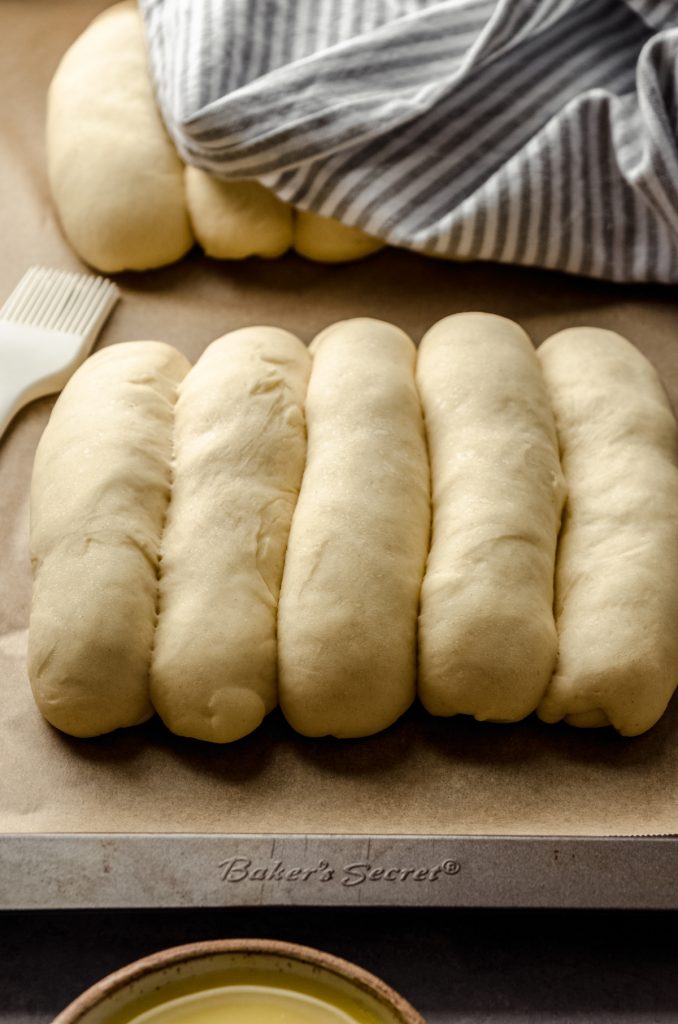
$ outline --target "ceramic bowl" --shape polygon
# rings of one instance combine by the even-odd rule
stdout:
[[[98,982],[81,995],[56,1017],[53,1024],[129,1024],[143,1014],[154,1020],[153,1010],[173,1000],[201,998],[194,994],[226,985],[267,985],[305,993],[310,1000],[341,1008],[347,1015],[344,1019],[362,1024],[425,1024],[424,1020],[411,1005],[381,980],[356,965],[319,950],[284,942],[269,940],[233,939],[201,942],[164,950],[126,966]]]

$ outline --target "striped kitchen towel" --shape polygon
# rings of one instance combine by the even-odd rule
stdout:
[[[678,281],[678,0],[141,0],[158,98],[169,130],[185,160],[226,179],[257,178],[286,201],[356,226],[392,244],[447,258],[475,258],[542,266],[617,280]]]

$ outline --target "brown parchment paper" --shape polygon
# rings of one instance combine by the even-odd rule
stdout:
[[[472,721],[432,719],[416,708],[388,732],[362,741],[306,740],[291,733],[276,711],[256,734],[224,749],[172,737],[158,722],[90,741],[71,740],[44,723],[32,702],[24,665],[31,582],[27,554],[29,485],[33,453],[53,402],[43,399],[20,414],[0,444],[0,831],[262,832],[562,835],[678,833],[678,701],[648,735],[623,740],[610,730],[581,731],[531,720],[512,726],[480,725]],[[358,314],[393,320],[417,339],[435,320],[456,310],[481,309],[513,317],[539,342],[560,327],[592,323],[625,333],[657,365],[676,408],[678,404],[678,298],[670,288],[613,286],[543,272],[476,264],[448,264],[390,250],[359,264],[324,268],[291,256],[272,262],[215,263],[193,253],[183,263],[164,270],[118,278],[123,297],[99,343],[153,337],[173,343],[194,360],[210,340],[233,328],[255,323],[275,323],[307,339],[331,322]],[[46,88],[60,55],[96,12],[108,4],[103,0],[2,0],[0,7],[0,81],[3,96],[0,129],[0,299],[6,297],[30,263],[83,269],[62,239],[49,200],[44,169],[43,129]]]

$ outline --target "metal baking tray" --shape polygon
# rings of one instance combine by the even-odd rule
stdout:
[[[617,837],[393,836],[218,834],[62,834],[17,834],[0,836],[0,909],[149,908],[239,906],[391,906],[678,909],[678,837]]]
[[[529,723],[518,731],[480,733],[453,722],[431,722],[432,744],[416,747],[423,758],[402,767],[418,737],[411,729],[378,737],[349,755],[330,743],[333,761],[352,756],[352,778],[368,778],[375,761],[389,768],[378,794],[370,782],[350,820],[289,822],[273,800],[255,817],[238,805],[236,815],[213,814],[222,833],[206,832],[211,822],[161,825],[139,818],[144,834],[115,819],[88,823],[85,803],[82,825],[65,823],[61,832],[0,832],[0,909],[42,909],[209,906],[371,906],[653,908],[678,909],[678,835],[610,837],[613,832],[674,832],[678,820],[677,701],[670,720],[618,750],[615,738],[573,736],[561,742],[553,761],[555,786],[544,795],[544,804],[559,804],[561,775],[576,773],[571,789],[595,792],[605,783],[608,787],[584,823],[577,807],[541,832],[573,829],[589,835],[530,835],[507,801],[507,777],[522,776],[514,791],[534,802],[534,776],[525,773],[526,743],[534,745],[537,766],[544,760]],[[147,277],[121,279],[124,298],[105,334],[104,343],[159,336],[195,359],[211,338],[253,322],[277,323],[307,340],[332,321],[358,314],[396,322],[416,339],[440,317],[463,310],[484,309],[519,321],[537,342],[563,327],[586,323],[623,332],[653,361],[678,409],[678,311],[674,289],[612,284],[523,268],[426,260],[391,249],[364,263],[326,270],[294,258],[224,267],[199,257]],[[3,452],[3,498],[16,526],[0,533],[0,562],[11,598],[8,634],[26,627],[30,590],[24,540],[30,460],[48,413],[44,404],[27,410]],[[16,178],[8,234],[14,241],[0,270],[3,295],[15,285],[16,268],[33,262],[37,245],[46,265],[73,266],[73,256],[54,226],[35,219],[35,183],[44,179],[41,154],[28,148],[17,164],[32,172]],[[102,786],[103,750],[112,745],[116,763],[138,757],[141,747],[132,736],[103,739],[92,757],[59,739],[42,790],[28,793],[22,762],[6,779],[5,794],[25,810],[28,823],[71,778],[72,763],[86,780],[86,791],[104,806],[112,791]],[[323,783],[328,771],[301,774],[270,732],[236,751],[219,754],[229,764],[241,755],[250,766],[264,750],[267,777],[282,777],[291,764],[298,793],[316,790],[318,804],[333,800]],[[432,767],[438,772],[433,802],[448,789],[456,792],[445,811],[427,821],[418,793],[404,792],[397,780]],[[30,767],[40,736],[5,708],[7,764],[19,753]],[[29,127],[48,79],[37,77],[14,114]],[[154,801],[169,758],[152,775],[145,757],[127,782],[140,780]],[[457,775],[459,765],[469,767],[477,788],[485,759],[493,769],[472,802]],[[382,799],[391,798],[393,814],[375,813],[371,837],[353,834]],[[204,762],[201,775],[182,776],[184,797],[192,799],[213,768]],[[305,743],[303,765],[318,765],[320,756],[312,743]],[[663,790],[662,820],[653,811],[651,785]],[[481,815],[486,795],[500,808],[494,822]],[[626,822],[604,811],[628,804],[635,812]],[[64,46],[62,26],[54,36],[54,64]],[[40,829],[63,827],[56,813]],[[491,835],[493,827],[522,834]],[[208,757],[191,747],[192,759]]]
[[[5,799],[25,809],[26,831],[17,813],[7,816],[0,837],[0,909],[151,908],[237,906],[393,906],[678,909],[678,836],[672,834],[678,702],[674,702],[657,728],[634,741],[526,720],[510,728],[431,718],[415,707],[395,726],[368,741],[345,742],[296,737],[274,712],[256,734],[224,750],[173,737],[156,721],[83,744],[45,729],[38,716],[27,716],[25,736],[7,733]],[[35,745],[41,741],[49,755],[36,762]],[[559,822],[570,821],[580,834],[566,835]],[[9,772],[12,756],[23,760]]]

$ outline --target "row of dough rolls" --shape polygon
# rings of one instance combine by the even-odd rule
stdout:
[[[418,695],[431,714],[513,722],[536,710],[546,722],[613,726],[628,736],[649,729],[664,711],[678,679],[678,463],[675,419],[654,369],[631,344],[612,332],[583,328],[560,332],[535,352],[525,331],[503,317],[474,313],[447,317],[426,333],[417,356],[412,341],[394,325],[363,319],[335,324],[319,335],[308,350],[292,335],[274,328],[245,328],[213,343],[192,370],[176,351],[156,341],[114,346],[89,359],[64,390],[37,451],[32,497],[32,548],[35,580],[28,663],[35,695],[44,716],[64,731],[86,736],[142,721],[155,709],[176,733],[224,743],[249,733],[278,701],[292,726],[305,735],[365,736],[389,726]]]
[[[65,235],[78,254],[92,266],[106,273],[157,267],[180,260],[197,241],[208,255],[221,259],[242,259],[249,256],[278,257],[291,248],[309,259],[330,262],[359,259],[383,247],[383,243],[360,230],[308,211],[296,211],[256,181],[219,181],[196,167],[185,167],[162,122],[153,91],[141,17],[134,0],[122,0],[99,15],[64,55],[49,88],[47,119],[47,162],[50,187]]]

